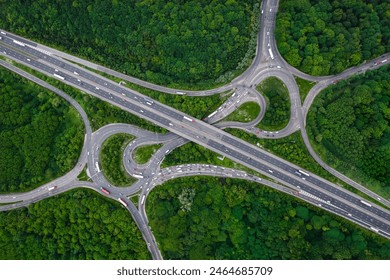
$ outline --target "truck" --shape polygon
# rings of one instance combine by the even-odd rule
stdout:
[[[184,92],[176,91],[176,94],[181,95],[186,95],[186,93]]]
[[[127,204],[122,198],[118,198],[118,200],[123,206],[127,208],[128,205]]]
[[[216,114],[218,112],[216,111],[215,111],[209,115],[208,118],[210,118]]]
[[[96,170],[99,174],[100,170],[98,162],[95,163]]]
[[[361,200],[360,201],[361,203],[369,207],[371,207],[373,206],[365,201]]]
[[[55,73],[53,75],[57,78],[62,79],[60,80],[64,80],[66,79],[62,76]]]
[[[140,179],[145,178],[143,176],[138,174],[136,174],[132,175],[136,178]]]
[[[109,195],[110,193],[108,190],[103,187],[101,187],[101,190],[104,194]]]
[[[143,195],[142,199],[141,200],[141,204],[143,205],[145,201],[146,195]]]
[[[25,44],[16,40],[13,40],[14,43],[21,46],[25,47]]]
[[[371,230],[377,233],[379,232],[379,230],[373,227],[370,227]]]
[[[299,172],[304,175],[307,176],[311,176],[309,174],[299,169],[298,172]]]
[[[47,189],[50,191],[51,191],[57,188],[57,186],[52,186]]]
[[[268,48],[268,50],[272,60],[274,59],[274,56],[272,51],[271,48]]]
[[[194,120],[186,116],[183,116],[184,119],[191,122],[194,122]]]

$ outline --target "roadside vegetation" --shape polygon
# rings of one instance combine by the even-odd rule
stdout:
[[[95,1],[91,0],[75,1],[52,1],[36,0],[27,2],[9,1],[3,3],[0,13],[0,25],[5,29],[66,51],[148,81],[165,85],[208,88],[214,85],[227,82],[239,72],[249,66],[255,53],[256,37],[259,28],[260,0],[230,1],[218,0],[208,1],[190,0],[185,2],[178,0],[168,1]],[[42,18],[46,20],[42,25]]]
[[[262,129],[270,131],[274,131],[282,129],[288,124],[290,116],[290,100],[288,91],[286,87],[282,81],[275,77],[271,77],[266,79],[260,84],[256,88],[265,98],[267,102],[267,107],[263,120],[256,126]]]
[[[217,153],[195,143],[189,142],[175,149],[166,156],[161,164],[161,168],[183,164],[207,164],[220,166],[234,169],[238,170],[242,170],[250,174],[256,175],[261,178],[269,178],[240,164],[235,162],[228,158],[222,156]]]
[[[105,125],[112,123],[125,123],[135,125],[141,128],[155,132],[164,132],[166,130],[153,124],[152,123],[108,103],[82,91],[67,85],[53,78],[47,76],[13,61],[14,65],[63,91],[76,100],[87,114],[92,130],[94,131]]]
[[[295,77],[295,79],[297,83],[299,89],[300,97],[302,103],[302,105],[306,97],[311,89],[311,88],[317,83],[313,82],[297,77]]]
[[[124,134],[120,134],[112,135],[103,143],[100,155],[102,171],[107,179],[110,183],[116,186],[127,186],[132,184],[137,180],[130,176],[126,171],[123,164],[123,158],[124,150],[128,143],[134,139],[134,136],[128,134]]]
[[[126,82],[126,86],[139,92],[161,103],[171,107],[198,119],[203,119],[215,110],[227,100],[231,94],[230,92],[224,92],[219,94],[215,94],[207,96],[192,96],[172,94],[165,93],[149,89],[132,83]]]
[[[45,259],[54,260],[62,259],[69,260],[122,260],[133,259],[138,260],[151,259],[145,243],[139,230],[129,214],[119,203],[107,199],[90,190],[73,190],[64,194],[43,200],[20,209],[0,213],[0,243],[2,247],[0,251],[0,260],[41,260]]]
[[[82,120],[77,111],[59,96],[5,69],[0,68],[0,192],[18,192],[27,191],[63,175],[74,167],[80,154],[84,138],[84,129]]]
[[[163,255],[165,259],[291,259],[381,259],[385,260],[390,258],[390,243],[386,239],[359,227],[343,219],[284,194],[258,184],[236,179],[195,176],[190,178],[179,178],[167,182],[155,189],[149,194],[146,208],[150,223]]]
[[[325,89],[316,97],[308,115],[308,133],[314,148],[327,163],[347,176],[361,182],[375,192],[387,198],[390,198],[390,178],[389,173],[390,151],[390,110],[389,106],[390,94],[390,66],[384,66],[377,70],[367,72],[363,75],[356,76]]]
[[[225,121],[249,122],[252,121],[257,118],[260,112],[260,106],[255,102],[246,102],[239,107],[233,112],[224,119],[222,120]]]
[[[317,76],[339,73],[352,66],[358,65],[367,60],[372,59],[390,51],[390,18],[389,14],[390,2],[377,0],[369,1],[358,0],[354,1],[345,1],[327,0],[319,1],[285,0],[280,2],[277,15],[275,35],[279,51],[288,63],[306,73]]]
[[[109,75],[103,72],[88,68],[89,67],[81,66],[88,70],[96,73],[118,83],[122,82],[122,85],[126,87],[134,90],[140,93],[160,102],[161,103],[176,109],[183,112],[196,118],[201,119],[207,116],[211,113],[226,101],[231,95],[231,91],[222,92],[222,93],[205,96],[192,96],[172,94],[167,93],[154,90],[135,84],[123,80],[114,76]]]
[[[84,167],[84,168],[78,176],[77,179],[80,181],[87,181],[92,182],[91,178],[89,178],[86,172],[87,168],[88,167]]]
[[[334,183],[367,199],[367,200],[371,200],[371,199],[345,183],[325,170],[312,158],[305,145],[299,131],[280,139],[263,139],[239,129],[230,129],[226,129],[227,132],[248,142],[264,149],[274,154],[315,174]]]
[[[139,164],[144,164],[148,162],[151,158],[154,153],[160,148],[162,147],[162,144],[156,144],[152,145],[149,145],[141,146],[135,149],[133,155],[134,160]]]

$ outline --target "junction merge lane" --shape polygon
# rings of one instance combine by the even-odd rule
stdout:
[[[132,91],[121,87],[109,80],[101,78],[82,69],[68,64],[68,63],[47,55],[26,45],[25,46],[15,43],[14,40],[3,37],[2,41],[16,48],[42,59],[72,73],[71,75],[62,71],[60,72],[54,68],[11,50],[11,49],[0,46],[0,50],[5,52],[9,55],[14,57],[26,64],[30,64],[35,68],[46,71],[50,75],[57,73],[64,78],[65,81],[79,88],[88,90],[98,96],[103,97],[113,103],[119,104],[139,116],[151,120],[180,135],[195,142],[205,145],[205,143],[193,136],[199,134],[205,139],[204,131],[210,130],[207,124],[196,120],[197,126],[206,126],[205,129],[197,129],[195,126],[195,131],[191,131],[191,136],[189,136],[188,126],[175,126],[175,129],[169,125],[172,119],[182,122],[185,115],[177,112],[177,111]],[[222,131],[216,131],[217,136],[223,134],[221,140],[230,145],[242,150],[249,152],[256,156],[273,162],[272,164],[285,169],[285,171],[292,173],[291,178],[275,170],[272,175],[287,183],[289,182],[298,183],[301,188],[310,193],[324,200],[331,201],[334,205],[344,209],[347,213],[343,215],[350,219],[347,214],[351,212],[355,213],[363,220],[360,224],[373,226],[382,232],[385,236],[390,237],[390,233],[389,225],[376,218],[371,216],[344,203],[336,200],[336,198],[322,193],[301,181],[297,181],[294,173],[297,169],[278,160],[274,157],[270,157],[260,150],[254,149],[248,144],[242,141],[238,141],[228,134]],[[206,145],[214,151],[227,155],[234,160],[238,159],[246,165],[252,168],[254,167],[264,173],[270,170],[267,166],[238,152],[228,149],[224,146],[210,139]],[[325,186],[336,195],[342,194],[358,201],[357,206],[363,208],[358,198],[317,179],[313,177],[312,181],[321,187]],[[388,213],[375,207],[370,207],[366,206],[366,211],[371,212],[388,221]],[[140,103],[141,107],[130,102],[126,99],[117,96],[99,88],[99,86],[121,93],[121,94],[131,98],[136,102]],[[85,78],[93,81],[97,86],[85,82]],[[149,108],[158,112],[157,114],[152,112]],[[168,115],[167,119],[160,115]],[[215,128],[211,127],[213,132]],[[209,136],[210,132],[205,135]],[[214,134],[212,138],[216,138]]]

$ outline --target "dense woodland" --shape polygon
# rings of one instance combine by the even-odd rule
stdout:
[[[228,72],[243,69],[249,65],[254,55],[259,11],[259,0],[238,1],[234,0],[191,0],[187,1],[179,0],[168,1],[160,0],[153,1],[117,0],[70,0],[56,1],[36,0],[18,1],[3,1],[0,13],[0,26],[5,29],[56,47],[60,47],[73,53],[98,62],[143,79],[162,84],[196,84],[209,86],[216,82],[227,82],[222,78]]]
[[[140,232],[128,213],[119,203],[110,201],[90,190],[75,190],[31,205],[27,208],[5,212],[0,212],[0,259],[77,259],[81,260],[98,259],[151,259]]]
[[[288,124],[290,115],[290,99],[288,90],[284,83],[279,79],[274,77],[270,77],[263,81],[257,86],[257,90],[262,93],[267,102],[266,112],[258,127],[265,130],[279,130],[283,128]]]
[[[366,60],[372,59],[390,51],[390,1],[374,0],[368,1],[358,0],[344,1],[336,0],[281,0],[279,7],[276,24],[276,37],[279,51],[290,64],[307,73],[314,75],[324,75],[338,73],[351,66],[359,64]]]
[[[125,186],[130,185],[136,181],[135,178],[131,177],[126,171],[123,164],[123,156],[124,150],[127,145],[130,141],[134,139],[134,136],[127,134],[117,134],[110,137],[104,142],[100,155],[102,171],[107,179],[115,186]]]
[[[146,206],[149,220],[162,251],[164,258],[169,259],[390,259],[390,242],[335,216],[301,202],[291,197],[254,183],[238,180],[196,176],[192,178],[181,178],[170,181],[150,193]]]
[[[26,191],[61,176],[74,167],[79,156],[84,138],[84,130],[82,121],[76,110],[60,97],[0,67],[0,192]]]
[[[390,66],[385,66],[377,70],[368,72],[337,84],[324,90],[315,100],[308,116],[308,131],[312,138],[312,143],[326,161],[348,175],[359,180],[387,197],[390,197],[390,178],[389,173],[390,151]]]

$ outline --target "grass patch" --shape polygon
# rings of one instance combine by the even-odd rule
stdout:
[[[134,204],[137,208],[139,200],[139,195],[137,194],[138,195],[134,195],[130,197],[130,199]]]
[[[158,149],[162,147],[162,144],[156,144],[152,145],[149,145],[137,147],[134,151],[133,156],[134,160],[139,164],[143,164],[149,161],[149,160],[152,156]]]
[[[79,177],[77,177],[79,181],[85,181],[92,182],[91,178],[89,178],[86,172],[87,168],[88,167],[84,167],[84,168],[78,176]]]
[[[124,168],[123,163],[123,154],[124,150],[128,143],[134,139],[134,136],[127,134],[117,134],[110,137],[103,143],[100,157],[102,166],[102,171],[109,182],[116,186],[128,186],[136,182],[136,179],[127,174]]]
[[[243,104],[239,107],[233,112],[224,119],[223,121],[229,121],[248,122],[253,121],[259,115],[260,111],[260,106],[255,102],[248,102]]]
[[[284,128],[288,123],[290,115],[290,103],[289,94],[287,88],[283,82],[277,78],[273,77],[265,79],[262,83],[257,86],[257,90],[263,94],[267,102],[267,110],[262,121],[256,126],[262,129],[272,131],[280,130]]]
[[[300,97],[302,103],[302,105],[307,95],[311,89],[311,88],[317,83],[313,82],[297,77],[295,77],[295,79],[298,85]]]

